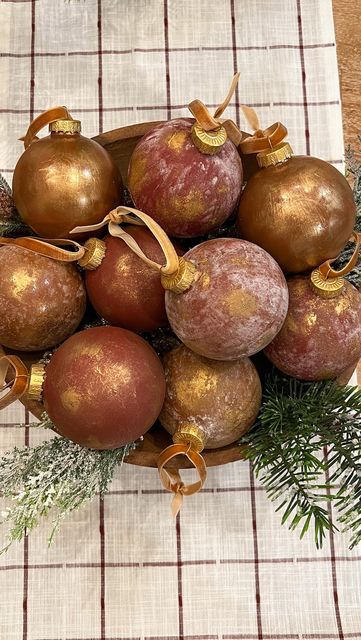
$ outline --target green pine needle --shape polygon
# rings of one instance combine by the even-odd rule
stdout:
[[[256,423],[250,432],[241,439],[240,444],[249,446],[242,452],[252,461],[256,474],[264,485],[269,498],[280,502],[276,511],[283,511],[282,524],[287,522],[291,530],[301,527],[301,539],[313,523],[316,547],[321,548],[328,530],[336,531],[337,527],[330,520],[326,503],[332,501],[339,514],[339,522],[343,528],[351,533],[351,548],[361,540],[361,389],[354,387],[342,387],[331,381],[308,383],[280,376],[274,372],[266,382],[261,410]]]
[[[123,462],[125,457],[135,448],[135,444],[127,445],[118,449],[101,451],[84,448],[62,437],[54,437],[52,440],[45,442],[34,448],[15,448],[0,459],[0,484],[3,497],[11,499],[11,505],[3,512],[4,522],[10,523],[7,545],[0,553],[5,552],[14,541],[19,541],[38,525],[39,519],[53,513],[52,528],[48,541],[50,545],[61,521],[66,515],[93,499],[98,493],[105,494],[113,477],[116,467]],[[49,419],[45,416],[45,423],[35,424],[39,426],[50,427]]]

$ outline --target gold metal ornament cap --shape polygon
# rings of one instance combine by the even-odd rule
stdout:
[[[176,444],[190,444],[193,449],[199,453],[204,449],[205,443],[205,435],[203,431],[193,423],[182,423],[174,434],[173,437],[173,442]]]
[[[72,134],[81,132],[81,123],[79,120],[65,119],[59,119],[49,124],[49,132],[63,133]]]
[[[105,243],[101,240],[97,238],[89,238],[84,244],[86,251],[83,257],[78,260],[78,265],[82,268],[86,270],[94,270],[99,267],[103,260],[105,256],[106,251],[106,247]]]
[[[194,282],[198,279],[198,274],[196,266],[192,262],[184,260],[185,259],[179,256],[179,266],[177,272],[171,275],[165,274],[161,274],[161,283],[164,289],[170,290],[175,293],[181,293],[189,289]]]
[[[28,399],[40,402],[42,398],[42,390],[45,377],[45,365],[39,363],[31,366],[29,383],[27,390],[27,395]]]
[[[191,134],[193,142],[198,149],[203,153],[207,155],[212,155],[219,152],[227,140],[227,134],[226,129],[222,126],[214,130],[206,131],[200,127],[196,122],[192,127]]]
[[[311,272],[310,278],[312,287],[319,296],[323,298],[332,298],[337,297],[341,293],[343,289],[345,284],[345,280],[341,277],[333,278],[325,278],[317,268]]]
[[[257,162],[260,167],[267,167],[279,164],[285,162],[293,156],[293,152],[291,146],[286,142],[282,142],[272,148],[262,151],[257,154]]]

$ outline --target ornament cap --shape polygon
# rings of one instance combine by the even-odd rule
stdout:
[[[42,390],[45,377],[45,365],[38,363],[31,366],[29,382],[27,392],[28,399],[35,401],[41,401],[42,395]]]
[[[84,246],[86,249],[84,256],[78,260],[78,265],[82,268],[86,270],[94,270],[99,267],[103,260],[105,256],[106,251],[106,247],[105,242],[97,238],[90,238],[85,242]]]
[[[173,442],[176,444],[189,444],[193,449],[199,453],[204,449],[205,443],[205,435],[203,431],[193,423],[182,423],[174,434],[173,437]]]
[[[329,278],[325,277],[318,268],[311,272],[310,278],[312,287],[319,296],[323,298],[332,298],[336,297],[341,293],[343,289],[345,284],[345,280],[341,277],[337,277]]]
[[[172,274],[161,274],[161,283],[164,288],[175,293],[181,293],[190,288],[197,278],[197,268],[192,262],[184,260],[185,259],[179,256],[179,263],[178,270]]]
[[[219,152],[227,140],[227,133],[224,126],[220,126],[216,129],[207,131],[196,123],[195,123],[192,128],[191,132],[192,140],[195,145],[203,154],[212,155]]]
[[[282,142],[277,145],[273,147],[263,151],[257,154],[257,161],[259,166],[263,168],[280,164],[285,162],[292,157],[293,153],[291,146],[286,142]]]
[[[81,123],[79,120],[67,119],[61,119],[53,121],[49,125],[49,132],[72,134],[81,132]]]

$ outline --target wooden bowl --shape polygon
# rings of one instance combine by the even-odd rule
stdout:
[[[94,139],[108,151],[120,169],[124,184],[127,185],[127,174],[129,161],[134,148],[143,135],[160,122],[149,122],[120,128],[98,135]],[[154,426],[144,437],[138,448],[128,456],[125,461],[131,464],[148,467],[157,467],[158,456],[163,449],[172,443],[170,435],[159,426]],[[236,442],[225,447],[211,450],[206,450],[202,453],[208,467],[234,462],[243,458],[242,449]],[[25,407],[39,419],[44,410],[42,403],[28,400],[25,395],[22,401]],[[254,173],[257,168],[254,156],[242,156],[242,160],[246,178]],[[41,353],[23,353],[17,353],[29,367],[40,359]],[[191,463],[183,456],[173,459],[172,468],[189,468]],[[355,365],[340,377],[339,381],[344,384],[349,380],[355,367]]]

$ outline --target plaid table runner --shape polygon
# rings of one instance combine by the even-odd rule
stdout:
[[[45,541],[52,523],[46,522],[23,543],[14,546],[0,560],[0,637],[4,640],[239,640],[361,639],[361,550],[348,551],[347,539],[331,533],[322,551],[315,550],[312,535],[301,541],[280,524],[280,520],[246,461],[211,469],[205,491],[185,501],[181,515],[174,522],[170,516],[170,495],[162,491],[155,470],[123,465],[104,501],[97,500],[65,521],[52,548],[48,549]],[[186,115],[186,104],[197,96],[213,108],[223,99],[235,69],[241,72],[240,86],[227,113],[246,128],[238,104],[245,103],[256,107],[263,127],[279,119],[289,127],[289,138],[296,153],[312,153],[343,169],[343,144],[340,99],[331,0],[90,0],[67,2],[60,0],[3,0],[0,4],[0,170],[9,181],[22,146],[18,141],[34,115],[53,105],[64,104],[82,121],[86,136],[128,124]],[[1,413],[0,446],[2,451],[26,444],[34,445],[51,435],[16,424],[32,421],[20,403]]]

